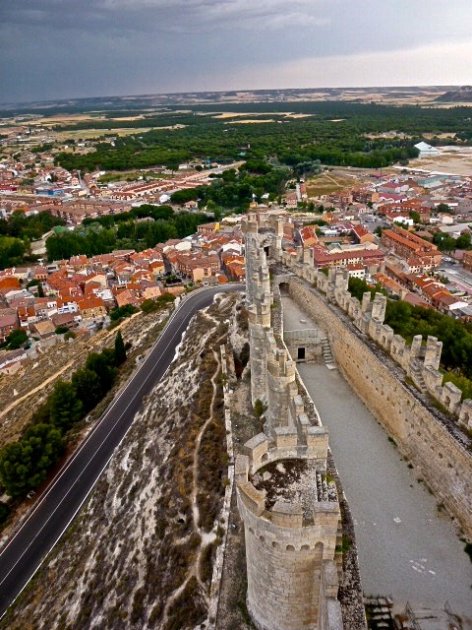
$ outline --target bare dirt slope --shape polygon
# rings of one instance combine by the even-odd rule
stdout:
[[[167,630],[207,627],[210,586],[215,552],[222,539],[224,523],[221,513],[227,470],[226,438],[219,347],[226,340],[229,317],[237,298],[229,296],[192,320],[177,357],[162,382],[153,391],[125,439],[115,454],[85,507],[8,615],[0,623],[0,628],[17,630],[113,628],[134,629],[156,628]]]
[[[151,314],[138,313],[132,317],[123,321],[120,325],[112,330],[103,330],[88,339],[75,339],[68,343],[57,343],[33,360],[26,361],[22,369],[13,375],[0,375],[0,446],[17,438],[30,420],[32,414],[45,399],[59,379],[66,380],[70,379],[72,373],[84,364],[89,353],[101,351],[105,347],[113,346],[116,333],[120,328],[126,342],[132,342],[131,363],[141,353],[145,351],[155,339],[156,333],[169,311],[149,313]]]

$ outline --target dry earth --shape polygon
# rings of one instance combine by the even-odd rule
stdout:
[[[229,322],[239,297],[227,296],[193,319],[180,348],[179,355],[160,384],[154,388],[81,512],[7,616],[0,623],[1,629],[22,630],[89,629],[93,628],[182,630],[208,627],[208,612],[214,555],[223,535],[225,522],[220,516],[228,469],[219,347],[227,338]]]
[[[409,167],[423,169],[435,172],[460,175],[472,176],[472,147],[445,146],[439,148],[440,154],[438,155],[410,160]]]
[[[32,414],[45,399],[59,379],[68,380],[74,371],[84,364],[88,353],[101,351],[105,347],[113,345],[117,330],[121,329],[125,342],[132,341],[131,364],[155,339],[156,333],[169,311],[148,314],[140,313],[128,319],[111,331],[102,331],[87,340],[75,339],[68,343],[59,343],[39,355],[37,359],[26,362],[20,371],[13,375],[0,375],[0,447],[18,437],[30,419]]]
[[[352,187],[358,185],[360,181],[355,174],[349,175],[344,173],[324,171],[324,172],[309,179],[306,184],[308,197],[318,197],[324,195],[330,194],[348,187]]]

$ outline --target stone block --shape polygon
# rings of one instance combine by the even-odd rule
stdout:
[[[378,343],[389,353],[394,333],[393,329],[389,325],[381,324],[379,332],[379,338]]]
[[[462,391],[456,386],[452,382],[448,382],[440,389],[440,402],[448,409],[450,413],[456,413],[458,410],[462,396]]]
[[[431,367],[427,367],[422,369],[422,375],[428,392],[435,397],[439,396],[438,392],[441,387],[443,379],[443,374],[436,370]]]
[[[422,347],[422,342],[423,340],[422,335],[417,335],[413,337],[413,338],[410,350],[410,359],[414,359],[419,357],[421,353]]]
[[[458,419],[460,424],[466,428],[472,429],[472,399],[466,399],[461,403],[459,411],[459,417]]]
[[[362,297],[361,309],[363,313],[365,313],[369,312],[371,304],[371,293],[369,292],[364,292],[364,293]]]
[[[265,498],[266,494],[265,491],[259,491],[249,482],[243,482],[238,485],[238,489],[241,499],[248,509],[257,516],[262,515],[265,510]]]
[[[307,429],[306,435],[306,439],[308,451],[307,456],[311,459],[321,460],[326,461],[329,444],[329,435],[327,429],[321,426],[312,426]]]
[[[384,323],[385,317],[386,312],[387,300],[386,296],[380,293],[376,293],[373,301],[372,308],[372,318],[382,324]]]
[[[237,483],[242,483],[248,480],[249,468],[249,457],[245,455],[237,455],[235,462],[235,479]]]
[[[271,516],[271,521],[277,526],[291,528],[301,528],[303,525],[303,510],[302,506],[296,503],[289,503],[282,501],[277,501],[272,508],[270,512]]]
[[[430,367],[436,370],[439,370],[442,351],[443,344],[434,337],[432,336],[428,336],[426,346],[426,350],[425,354],[424,363],[425,367]]]
[[[259,433],[244,444],[244,449],[248,456],[252,467],[254,466],[258,466],[263,456],[268,452],[269,446],[269,438],[263,433]]]
[[[306,434],[311,426],[308,416],[304,413],[303,413],[299,415],[297,419],[302,431],[302,433]]]
[[[293,427],[277,427],[274,429],[274,433],[276,448],[287,449],[296,448],[298,441],[298,437],[296,429]]]

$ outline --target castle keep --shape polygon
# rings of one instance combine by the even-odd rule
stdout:
[[[272,290],[264,246],[280,247],[281,235],[277,225],[275,236],[259,234],[257,224],[250,215],[246,227],[247,293],[249,321],[252,402],[261,401],[265,407],[263,431],[245,443],[244,454],[237,456],[235,468],[239,508],[245,530],[248,588],[247,601],[249,613],[259,630],[341,630],[343,626],[341,607],[338,598],[339,579],[342,569],[342,536],[340,508],[336,485],[328,473],[328,435],[309,396],[299,381],[294,363],[283,341],[281,318],[276,316],[277,282]]]

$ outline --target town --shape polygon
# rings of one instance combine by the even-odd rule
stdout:
[[[0,549],[1,559],[0,626],[63,623],[82,628],[100,618],[104,628],[260,628],[274,630],[430,629],[469,626],[470,489],[472,382],[472,163],[469,108],[437,106],[437,90],[426,108],[346,102],[265,102],[199,103],[197,99],[140,110],[6,114],[0,121]],[[35,541],[30,555],[22,552],[30,517]],[[38,509],[46,499],[52,501],[56,519]],[[38,578],[21,593],[21,588],[35,570]],[[56,542],[78,513],[69,535]],[[140,561],[125,561],[140,548]],[[426,526],[431,535],[417,539]]]
[[[173,213],[194,213],[200,211],[196,199],[174,204],[175,193],[208,183],[210,174],[237,170],[244,162],[225,164],[180,164],[175,175],[161,167],[161,178],[143,184],[141,174],[135,173],[135,182],[99,184],[107,173],[80,174],[55,166],[47,150],[40,153],[44,167],[35,167],[37,154],[24,149],[21,162],[8,157],[0,163],[0,215],[6,224],[13,215],[34,216],[45,212],[63,221],[29,245],[37,263],[14,265],[0,270],[0,342],[5,346],[0,355],[0,371],[13,372],[26,360],[56,343],[69,340],[76,335],[88,335],[111,324],[110,316],[124,307],[139,308],[145,302],[166,294],[177,296],[196,286],[241,281],[246,277],[240,215],[228,214],[220,219],[199,224],[197,232],[181,239],[172,239],[141,250],[131,249],[116,250],[91,256],[80,254],[65,260],[47,260],[45,241],[52,235],[76,228],[84,221],[127,213],[143,204],[170,205]],[[351,277],[381,288],[391,296],[417,306],[430,307],[466,322],[472,319],[472,247],[471,243],[472,203],[472,176],[432,172],[408,167],[375,172],[358,169],[330,168],[310,179],[289,180],[279,202],[262,198],[249,204],[250,209],[284,218],[284,249],[296,256],[297,248],[310,249],[316,268],[345,267]],[[311,194],[320,178],[329,179],[338,189],[337,176],[354,178],[355,184],[324,194]],[[32,141],[28,126],[15,128],[15,142]],[[423,141],[418,147],[421,156],[441,153]],[[29,186],[23,183],[32,170],[36,174]],[[11,135],[6,135],[5,146],[11,142]]]

